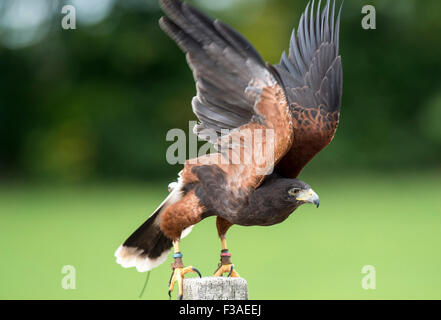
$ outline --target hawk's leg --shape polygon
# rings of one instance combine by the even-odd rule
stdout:
[[[169,283],[169,289],[168,293],[171,299],[171,292],[173,291],[175,283],[178,282],[178,288],[179,300],[181,300],[183,296],[183,280],[185,274],[191,272],[195,272],[201,277],[200,272],[195,268],[191,266],[184,267],[182,260],[182,254],[179,248],[179,240],[173,241],[174,251],[174,263],[171,264],[172,274]]]
[[[226,237],[225,235],[227,231],[232,224],[223,218],[217,217],[216,226],[217,224],[218,233],[221,241],[221,245],[222,249],[220,254],[221,260],[217,270],[215,271],[214,276],[221,276],[225,273],[227,273],[229,277],[239,277],[239,275],[235,269],[233,264],[231,262],[231,255],[228,250],[226,242]]]

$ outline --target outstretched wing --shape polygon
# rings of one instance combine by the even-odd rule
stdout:
[[[339,31],[341,6],[336,19],[335,0],[331,5],[329,0],[321,11],[321,0],[315,10],[313,1],[311,7],[309,3],[301,17],[296,35],[293,29],[288,56],[283,53],[280,63],[273,66],[277,79],[284,89],[294,120],[294,141],[291,149],[279,164],[277,169],[282,172],[285,176],[296,177],[307,162],[311,159],[332,140],[338,123],[342,92],[342,71],[341,58],[339,54]]]
[[[291,117],[283,90],[258,53],[248,41],[236,31],[220,21],[213,20],[189,5],[178,0],[160,0],[161,6],[167,17],[161,17],[160,24],[161,28],[173,39],[186,54],[188,64],[192,70],[196,84],[197,94],[192,101],[193,110],[200,122],[195,128],[195,132],[202,138],[211,142],[216,145],[220,145],[230,142],[229,150],[238,151],[253,152],[252,148],[247,149],[242,145],[231,145],[231,139],[250,129],[266,130],[270,129],[274,131],[273,155],[269,155],[274,162],[272,166],[289,150],[292,140],[292,128]],[[255,177],[257,171],[248,169],[247,174],[242,174],[242,178],[249,181],[261,181]],[[241,183],[241,187],[250,186],[245,183]],[[250,162],[250,168],[257,164]],[[235,129],[226,133],[226,129]],[[268,145],[269,141],[260,141]],[[229,171],[224,165],[223,170]]]

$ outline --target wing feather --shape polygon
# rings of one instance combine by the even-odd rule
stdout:
[[[296,36],[295,29],[291,35],[289,54],[283,53],[279,64],[274,66],[291,106],[298,105],[306,107],[316,108],[322,103],[328,112],[338,111],[341,103],[342,87],[342,73],[341,60],[338,51],[339,31],[341,11],[341,5],[336,20],[335,16],[335,1],[333,1],[332,8],[329,0],[320,12],[321,0],[318,5],[315,16],[313,15],[314,9],[314,0],[310,8],[309,3],[301,17]]]
[[[192,101],[193,111],[201,122],[194,128],[197,134],[203,130],[214,130],[219,138],[222,134],[222,129],[231,129],[236,128],[262,116],[255,108],[257,98],[246,90],[252,84],[260,89],[267,86],[272,86],[277,83],[255,48],[239,33],[224,23],[218,20],[213,20],[198,10],[178,0],[161,0],[160,3],[167,16],[160,19],[160,27],[171,37],[186,54],[188,63],[193,72],[196,83],[197,95]],[[212,135],[200,135],[201,138],[211,137],[210,142],[217,144],[217,138],[213,142]]]
[[[277,166],[275,170],[287,177],[297,177],[304,166],[333,139],[338,124],[342,93],[342,69],[341,58],[339,54],[339,32],[341,12],[341,5],[336,18],[336,1],[327,0],[323,7],[320,0],[316,8],[313,0],[311,6],[308,4],[300,20],[297,31],[293,30],[290,41],[288,54],[283,53],[279,64],[273,66],[273,71],[284,90],[294,119],[293,127],[294,140],[291,148]]]
[[[284,91],[255,48],[238,32],[219,20],[213,20],[198,10],[179,0],[160,0],[160,4],[166,15],[160,19],[160,26],[178,45],[186,54],[188,64],[193,72],[197,93],[192,100],[192,108],[200,123],[193,129],[200,138],[212,142],[220,152],[195,159],[186,163],[183,173],[184,181],[188,183],[195,178],[191,170],[192,167],[208,163],[218,165],[227,175],[232,188],[237,185],[243,190],[249,190],[258,186],[267,174],[271,173],[276,164],[290,148],[292,143],[292,119]],[[259,158],[254,157],[257,148],[272,151],[260,153]],[[231,161],[236,156],[240,157],[238,164]],[[242,141],[254,141],[252,147]],[[218,157],[226,157],[227,163],[222,162]],[[255,133],[260,131],[263,135],[256,137]],[[268,139],[270,130],[274,140]],[[251,158],[251,162],[243,161]],[[226,128],[231,131],[225,133]]]

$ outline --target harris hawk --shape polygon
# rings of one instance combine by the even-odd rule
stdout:
[[[141,272],[149,271],[165,261],[173,247],[174,251],[169,293],[177,282],[179,286],[179,295],[182,299],[184,275],[189,272],[199,272],[195,267],[184,267],[179,241],[202,219],[215,215],[218,234],[221,241],[221,262],[214,276],[222,276],[224,272],[233,277],[239,276],[231,261],[226,242],[226,232],[232,225],[251,226],[268,226],[282,222],[299,206],[306,203],[319,204],[319,198],[309,185],[297,178],[303,167],[333,139],[339,120],[342,91],[342,67],[339,52],[339,29],[341,8],[336,12],[335,0],[322,5],[308,4],[300,19],[297,33],[293,30],[289,46],[289,54],[283,53],[279,64],[273,65],[265,62],[253,46],[239,33],[221,21],[212,19],[188,4],[179,0],[159,0],[165,16],[160,19],[160,26],[184,52],[195,79],[197,94],[192,101],[193,110],[199,121],[193,130],[199,137],[212,143],[219,151],[186,161],[177,182],[173,183],[169,195],[154,212],[116,251],[117,262],[124,267],[134,267]],[[255,157],[255,149],[266,149]]]

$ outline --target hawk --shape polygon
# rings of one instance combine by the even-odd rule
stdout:
[[[199,120],[193,131],[200,137],[212,143],[219,151],[186,161],[177,181],[171,185],[170,194],[155,211],[116,251],[117,262],[124,267],[136,267],[139,272],[148,271],[164,262],[172,248],[174,249],[171,279],[169,285],[169,295],[177,281],[179,288],[179,297],[182,298],[184,274],[191,272],[200,273],[195,267],[184,267],[180,245],[181,240],[200,220],[216,215],[216,224],[221,244],[221,262],[214,276],[221,276],[225,273],[233,277],[239,276],[232,263],[226,242],[226,232],[232,225],[251,226],[269,226],[282,222],[302,204],[309,203],[319,206],[319,198],[309,185],[297,178],[303,167],[333,139],[339,120],[342,91],[342,66],[339,51],[339,31],[341,8],[337,12],[335,1],[316,5],[308,3],[302,15],[296,32],[292,32],[288,54],[283,53],[279,64],[272,65],[265,62],[253,46],[239,33],[221,21],[213,19],[181,0],[159,0],[165,16],[160,19],[160,26],[184,52],[195,79],[197,93],[192,102],[193,111]]]

